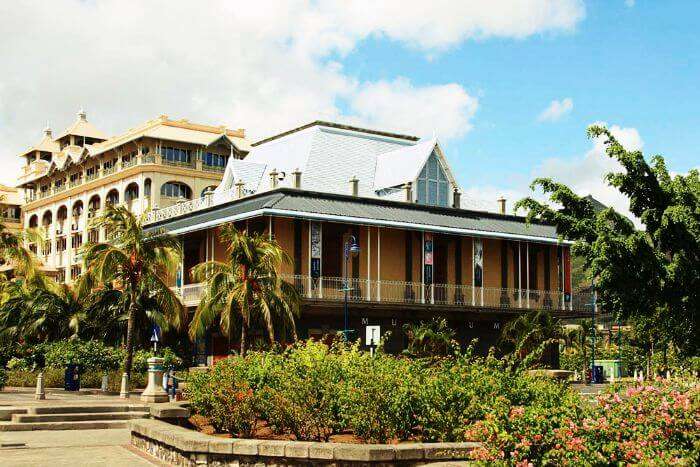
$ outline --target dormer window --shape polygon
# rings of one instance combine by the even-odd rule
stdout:
[[[52,154],[50,152],[46,152],[42,151],[41,153],[40,151],[40,159],[49,162],[51,162],[52,158]]]
[[[429,157],[418,178],[417,183],[417,203],[435,206],[449,206],[449,188],[450,184],[443,167],[434,152]]]

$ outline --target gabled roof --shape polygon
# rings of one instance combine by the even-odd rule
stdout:
[[[85,110],[78,111],[78,117],[76,121],[55,139],[59,140],[65,136],[72,135],[93,138],[101,140],[105,140],[109,137],[87,121]]]
[[[165,114],[155,119],[150,120],[115,137],[94,145],[90,149],[90,155],[98,155],[128,142],[144,137],[195,144],[204,146],[208,146],[220,140],[227,140],[239,150],[245,152],[250,149],[250,143],[246,140],[244,130],[229,130],[222,126],[217,127],[192,123],[186,120],[174,121],[169,119]]]
[[[349,180],[355,176],[359,181],[359,191],[362,196],[375,196],[375,181],[378,155],[415,144],[415,138],[368,130],[341,125],[316,122],[255,144],[244,160],[248,163],[254,163],[264,167],[263,171],[256,170],[255,175],[260,174],[256,184],[251,178],[244,180],[247,188],[257,192],[267,191],[271,188],[270,173],[274,170],[279,173],[278,186],[291,186],[292,180],[291,173],[297,169],[302,172],[302,186],[307,189],[337,193],[347,193],[349,189]],[[233,188],[235,181],[235,166],[240,166],[239,161],[230,160],[231,169],[221,184],[222,190]]]
[[[30,153],[35,151],[50,152],[52,153],[60,151],[60,146],[52,137],[52,132],[50,128],[46,128],[44,131],[44,135],[39,142],[22,153],[18,156],[23,157]]]

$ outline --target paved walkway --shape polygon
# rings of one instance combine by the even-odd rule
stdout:
[[[130,433],[128,429],[111,429],[107,430],[56,431],[0,432],[0,446],[19,443],[24,443],[23,447],[0,447],[0,465],[5,466],[111,466],[115,467],[128,466],[150,466],[157,465],[128,448]]]
[[[152,460],[130,448],[130,433],[128,429],[110,429],[106,430],[0,432],[0,466],[49,466],[53,467],[68,466],[153,466],[156,461]],[[140,400],[136,394],[129,399],[121,399],[117,396],[85,392],[76,393],[47,389],[45,401],[36,401],[32,388],[12,389],[0,390],[0,407],[16,406],[23,407],[39,405],[92,405],[108,403],[113,404],[139,404]]]

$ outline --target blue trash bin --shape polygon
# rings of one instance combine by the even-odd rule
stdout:
[[[70,364],[65,368],[64,379],[64,389],[67,391],[78,391],[80,388],[80,369],[79,365]]]
[[[604,382],[603,371],[603,366],[599,365],[595,365],[593,368],[592,381],[592,383],[597,384],[601,384]]]

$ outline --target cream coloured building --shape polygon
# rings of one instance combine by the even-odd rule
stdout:
[[[7,186],[0,184],[0,220],[7,231],[14,233],[18,232],[22,227],[21,207],[23,203],[21,194],[17,188]]]
[[[223,126],[202,125],[183,120],[171,120],[166,115],[150,120],[117,136],[109,137],[89,122],[82,110],[73,124],[57,137],[47,127],[41,140],[19,156],[27,160],[18,183],[26,202],[22,208],[24,227],[42,229],[45,238],[42,245],[30,245],[47,268],[55,268],[58,279],[69,282],[81,273],[80,246],[89,241],[105,240],[105,233],[92,228],[90,222],[106,204],[121,204],[138,213],[170,207],[184,201],[198,198],[208,190],[213,190],[220,182],[229,158],[242,159],[250,149],[243,129],[231,130]]]

